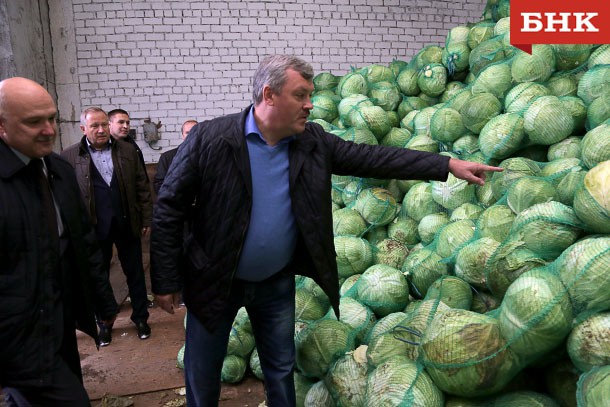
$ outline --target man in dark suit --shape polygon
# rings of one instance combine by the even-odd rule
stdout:
[[[82,201],[73,168],[53,151],[57,130],[56,120],[57,110],[53,99],[43,87],[28,79],[15,77],[0,82],[0,232],[0,361],[0,386],[13,403],[18,403],[21,396],[31,405],[76,406],[89,406],[89,399],[83,384],[75,328],[85,332],[99,345],[95,314],[106,324],[113,324],[118,308],[107,276],[102,269],[102,257]]]
[[[152,212],[150,185],[144,168],[141,164],[136,150],[131,144],[122,140],[115,140],[110,137],[108,117],[104,110],[98,107],[89,107],[81,115],[81,129],[84,135],[81,141],[67,148],[62,155],[75,169],[82,197],[87,207],[104,255],[104,269],[108,274],[115,244],[123,272],[126,276],[132,308],[131,320],[135,323],[139,339],[147,339],[150,335],[151,331],[147,321],[149,316],[146,286],[142,258],[141,237],[148,235]],[[100,325],[100,336],[102,347],[110,344],[112,326]]]
[[[158,163],[157,168],[153,182],[153,187],[156,195],[158,193],[169,168],[173,159],[177,152],[178,147],[174,148],[161,154]],[[182,124],[181,129],[181,134],[182,140],[186,139],[192,127],[193,127],[197,124],[197,120],[187,120]]]

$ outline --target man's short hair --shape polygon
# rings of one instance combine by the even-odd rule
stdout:
[[[122,109],[119,108],[108,111],[108,115],[109,119],[118,114],[123,114],[129,116],[129,113]]]
[[[108,115],[102,108],[95,106],[91,107],[88,107],[81,113],[80,117],[80,121],[81,125],[85,126],[86,124],[86,118],[88,114],[96,112],[100,112],[103,113],[108,116]]]
[[[181,133],[185,132],[184,131],[184,126],[189,123],[193,123],[197,124],[198,123],[197,121],[193,119],[188,119],[190,120],[187,120],[182,124],[181,129]]]
[[[300,74],[304,79],[309,81],[313,79],[314,75],[313,69],[309,63],[295,56],[287,55],[272,55],[264,58],[261,62],[255,73],[253,80],[253,102],[255,105],[261,102],[263,97],[263,90],[266,84],[276,93],[280,93],[287,79],[286,69],[292,69]]]

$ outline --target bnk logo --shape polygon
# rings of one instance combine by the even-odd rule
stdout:
[[[605,44],[610,43],[610,2],[598,0],[510,0],[510,24],[510,34],[511,44],[518,48],[531,53],[532,44]]]

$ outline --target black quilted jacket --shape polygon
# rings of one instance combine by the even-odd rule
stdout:
[[[151,243],[151,279],[153,293],[166,294],[179,291],[184,281],[184,299],[189,310],[210,330],[216,327],[215,317],[225,304],[237,266],[249,222],[252,204],[250,163],[244,132],[247,109],[242,112],[203,122],[195,126],[174,159],[158,197],[153,216]],[[295,273],[312,277],[327,294],[338,316],[339,288],[333,237],[331,199],[331,174],[378,178],[445,180],[448,175],[448,157],[405,149],[351,143],[326,132],[316,123],[308,123],[304,132],[297,135],[290,145],[290,188],[293,210],[300,233],[300,237],[292,264]],[[183,223],[194,199],[197,207],[192,217],[192,235],[184,244],[182,232]],[[184,268],[179,268],[185,243]]]

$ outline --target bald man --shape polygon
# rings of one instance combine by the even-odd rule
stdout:
[[[82,202],[74,171],[70,165],[53,152],[57,131],[56,120],[57,110],[53,99],[43,87],[28,79],[16,77],[0,81],[0,232],[0,335],[0,386],[9,397],[16,389],[31,405],[68,406],[89,406],[90,401],[83,385],[75,329],[79,329],[93,338],[99,346],[95,315],[106,321],[113,321],[118,310],[107,276],[101,269],[102,257]]]

